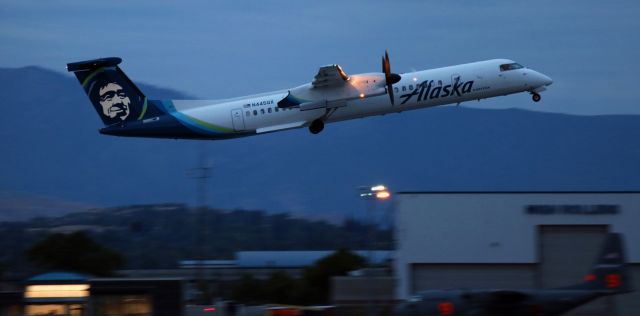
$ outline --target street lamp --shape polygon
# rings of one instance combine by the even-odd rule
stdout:
[[[375,215],[375,207],[376,201],[374,200],[381,201],[388,200],[391,196],[391,194],[385,185],[380,184],[372,186],[362,186],[358,188],[360,198],[372,201],[370,204],[371,210],[368,212],[370,217],[369,222],[369,231],[367,235],[368,253],[368,271],[365,270],[364,274],[370,283],[373,279],[373,274],[372,269],[374,265],[373,248],[374,230],[376,226],[374,221]],[[373,292],[373,284],[370,284],[371,286],[367,288],[366,294],[368,302],[367,307],[367,315],[375,315],[375,310]]]
[[[391,195],[386,186],[380,184],[373,186],[369,187],[365,186],[359,187],[360,193],[360,197],[366,199],[372,199],[385,200],[390,199]]]
[[[375,217],[376,201],[384,201],[390,199],[391,193],[385,185],[379,184],[378,185],[368,186],[362,186],[358,187],[359,195],[363,200],[368,200],[372,202],[369,203],[369,209],[368,213],[369,221],[369,226],[367,237],[367,248],[369,248],[368,255],[368,259],[370,267],[373,266],[373,250],[375,222]]]
[[[366,243],[369,249],[368,261],[370,266],[373,266],[373,255],[374,241],[374,230],[376,226],[375,217],[376,201],[385,201],[391,198],[391,193],[385,185],[380,184],[372,186],[361,186],[357,188],[361,199],[372,201],[368,203],[369,207],[368,215],[369,219],[369,226]]]

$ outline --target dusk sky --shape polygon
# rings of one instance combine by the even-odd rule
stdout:
[[[394,72],[405,72],[495,58],[509,58],[551,76],[555,83],[543,95],[543,102],[534,105],[526,94],[521,94],[463,106],[497,108],[516,107],[543,111],[578,114],[639,114],[636,73],[640,73],[640,64],[635,60],[640,54],[640,44],[636,33],[640,28],[640,4],[636,1],[464,1],[218,1],[64,1],[4,0],[0,6],[0,67],[37,65],[64,72],[66,62],[118,55],[123,58],[123,68],[133,80],[176,89],[199,98],[218,99],[287,88],[310,81],[320,65],[338,63],[349,73],[379,71],[379,60],[385,49],[390,51]]]
[[[550,76],[554,82],[536,104],[527,93],[463,103],[461,107],[500,109],[510,108],[577,115],[640,114],[637,76],[640,72],[639,1],[381,1],[207,1],[70,1],[3,0],[0,4],[0,69],[38,65],[72,78],[65,67],[68,62],[115,56],[123,58],[121,67],[133,81],[173,89],[200,99],[221,99],[290,88],[311,81],[321,65],[339,63],[348,74],[380,71],[380,58],[388,49],[393,72],[400,73],[497,58],[508,58]],[[577,117],[537,114],[524,118],[515,113],[522,123],[536,118],[536,126],[511,126],[511,120],[490,121],[502,129],[501,135],[470,116],[484,117],[490,111],[469,111],[465,114],[439,113],[452,123],[435,131],[429,129],[434,123],[426,110],[336,124],[315,136],[301,130],[235,140],[205,143],[215,166],[217,190],[213,198],[220,207],[283,210],[341,209],[356,204],[354,186],[386,180],[404,189],[487,188],[495,180],[508,189],[530,189],[527,176],[514,180],[499,173],[537,176],[526,159],[535,159],[539,174],[556,176],[538,179],[538,189],[628,189],[637,183],[636,171],[623,166],[640,154],[628,131],[616,130],[616,125],[575,125],[580,126],[607,126],[611,135],[595,128],[574,136],[571,126],[553,125],[565,135],[539,136],[552,124],[540,117],[555,116],[571,121]],[[93,111],[87,99],[86,108],[70,110],[60,125],[36,124],[49,118],[30,114],[50,115],[37,104],[12,109],[23,112],[25,123],[9,115],[4,116],[2,143],[9,153],[1,162],[5,170],[0,187],[0,205],[36,204],[77,205],[115,206],[129,203],[194,202],[194,181],[184,173],[196,164],[196,142],[116,138],[97,134],[100,119],[82,122],[96,127],[78,132],[79,126],[75,113]],[[96,171],[87,161],[118,157],[113,151],[106,154],[92,148],[117,149],[130,163],[121,169],[111,165],[104,174],[117,171],[121,184],[137,178],[159,193],[139,198],[133,185],[114,192],[103,190],[101,179],[90,175],[60,187],[56,182],[65,175]],[[535,157],[522,157],[521,140],[485,139],[481,136],[528,135],[529,144],[557,149],[553,152],[534,152]],[[52,169],[41,162],[44,148],[65,143],[71,144]],[[358,147],[357,142],[377,134],[387,136],[392,146]],[[403,167],[392,171],[368,170],[364,160],[378,159],[383,165]],[[611,148],[609,152],[587,146],[600,135]],[[51,126],[67,138],[41,137],[46,131],[43,126]],[[570,162],[551,169],[558,154]],[[459,130],[474,125],[479,135],[467,135]],[[33,139],[27,141],[21,130],[25,124]],[[480,170],[473,183],[461,179]],[[573,142],[578,139],[578,147],[568,147],[558,142]],[[414,159],[415,169],[400,159]],[[6,85],[9,96],[17,89]],[[454,142],[437,135],[445,132]],[[83,161],[83,170],[72,159]],[[565,148],[579,148],[579,155]],[[441,178],[432,177],[445,169]]]

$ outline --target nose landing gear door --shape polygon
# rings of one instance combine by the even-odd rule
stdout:
[[[243,113],[241,108],[237,108],[239,109],[234,109],[231,111],[232,121],[233,127],[235,131],[241,131],[245,130],[245,127]]]

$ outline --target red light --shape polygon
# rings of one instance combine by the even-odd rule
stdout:
[[[606,287],[609,288],[616,288],[621,286],[622,284],[621,278],[619,274],[608,274],[606,277]]]
[[[532,316],[538,316],[542,315],[542,309],[540,305],[534,305],[531,307],[530,314]]]
[[[454,314],[455,310],[454,305],[450,302],[443,302],[438,304],[438,308],[439,314],[441,316],[451,316]]]
[[[211,312],[216,310],[216,308],[214,307],[207,307],[202,310],[205,312]]]
[[[589,274],[584,277],[585,282],[586,281],[589,282],[594,281],[596,280],[596,276],[593,274]]]

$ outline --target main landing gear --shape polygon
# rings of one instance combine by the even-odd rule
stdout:
[[[313,134],[317,134],[321,132],[324,128],[324,123],[321,119],[317,119],[313,121],[312,122],[309,126],[309,131]]]
[[[532,99],[534,102],[538,102],[542,99],[541,98],[540,94],[533,92],[532,95]]]

